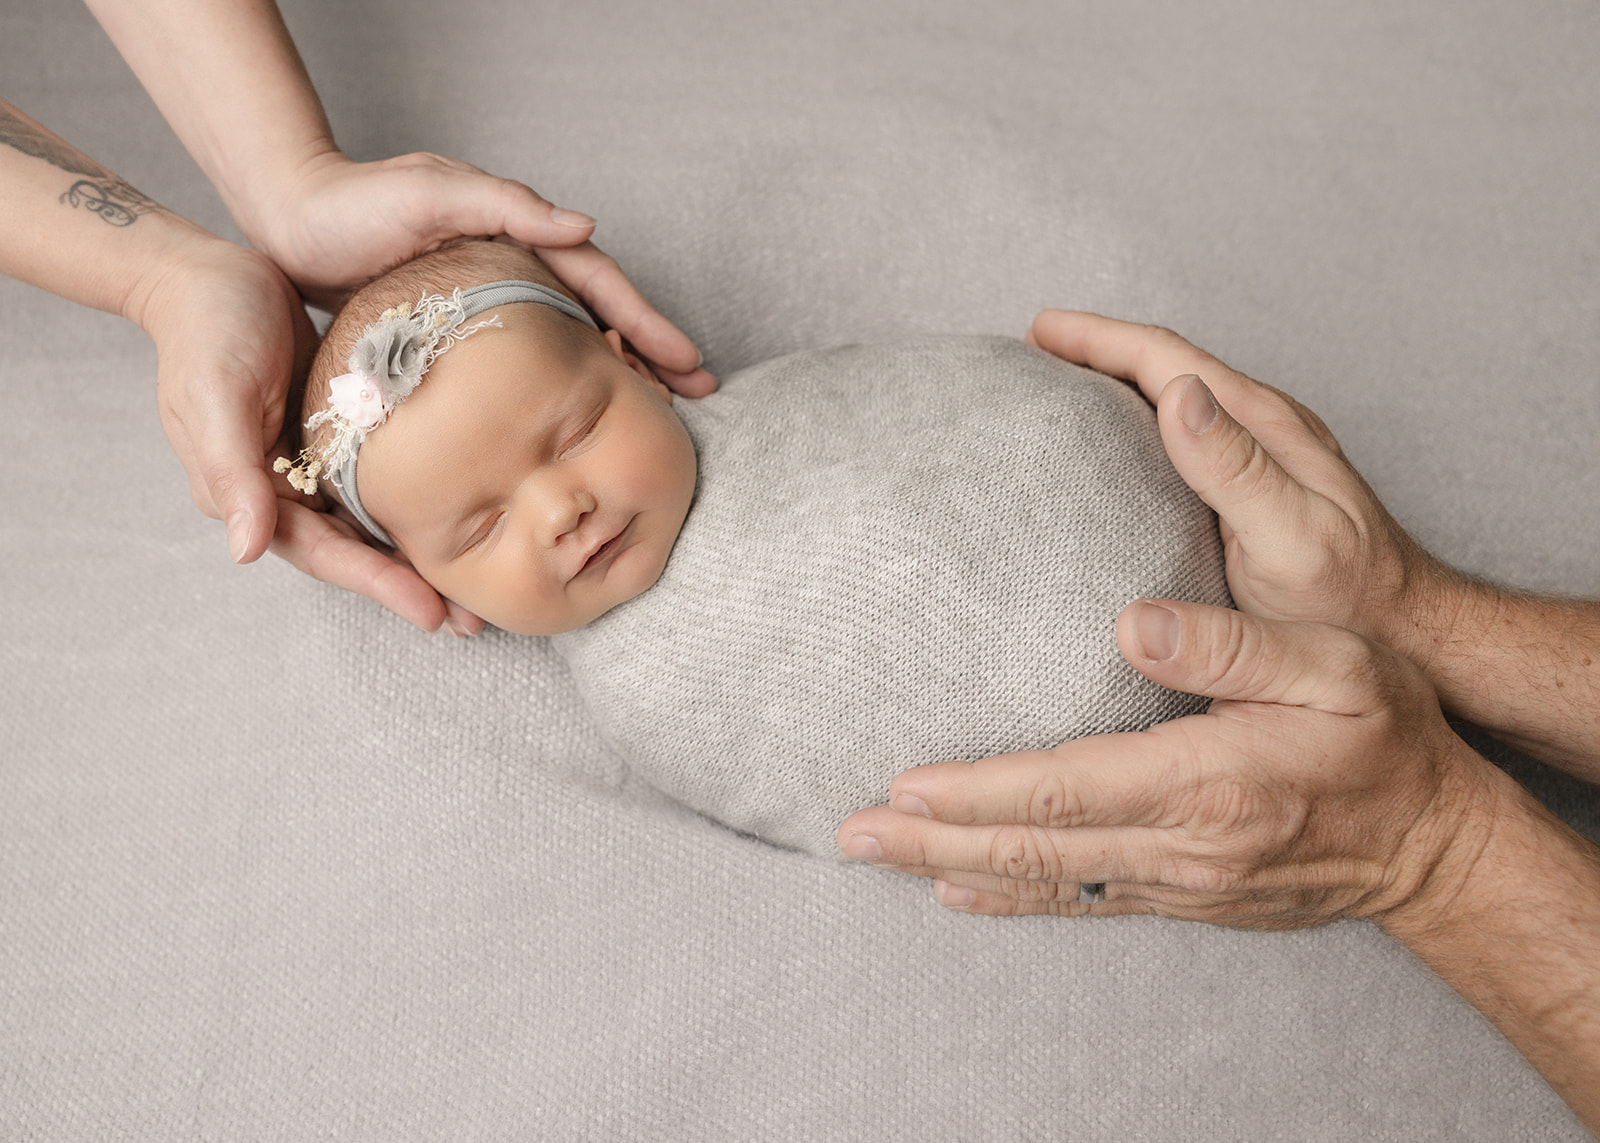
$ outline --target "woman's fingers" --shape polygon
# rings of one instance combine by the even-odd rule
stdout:
[[[537,249],[538,253],[562,281],[581,296],[610,328],[616,329],[645,359],[661,368],[663,380],[676,391],[692,397],[706,394],[716,387],[713,378],[700,367],[701,356],[690,340],[651,305],[625,275],[616,261],[591,243],[565,248]]]
[[[247,408],[239,402],[239,389],[179,384],[182,391],[208,394],[190,404],[183,414],[182,427],[191,456],[184,458],[193,483],[204,488],[194,487],[196,505],[203,511],[225,522],[231,559],[238,563],[250,563],[266,552],[275,530],[278,503],[276,492],[264,466],[260,410]]]
[[[436,631],[450,614],[445,601],[412,569],[355,538],[347,526],[341,527],[330,514],[316,512],[303,505],[284,500],[279,502],[278,525],[270,550],[300,570],[319,580],[364,595],[423,630]]]
[[[348,223],[358,243],[349,253],[365,261],[376,255],[410,255],[459,237],[486,237],[505,234],[531,247],[565,247],[588,241],[596,221],[583,213],[557,206],[520,181],[493,175],[463,161],[427,152],[416,152],[359,164],[341,154],[320,156],[306,178],[302,198],[310,201],[322,216],[312,221],[322,225]],[[402,222],[405,228],[383,236],[391,249],[361,249],[368,238],[360,233],[376,220]],[[349,213],[363,199],[368,213],[358,220]]]
[[[488,235],[505,234],[531,247],[568,247],[586,242],[595,229],[595,220],[585,214],[555,205],[524,184],[470,168],[450,201],[450,211],[440,230],[467,235]]]

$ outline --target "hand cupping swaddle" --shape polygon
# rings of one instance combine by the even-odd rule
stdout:
[[[1170,468],[1149,407],[1131,388],[1006,338],[948,337],[795,354],[729,376],[713,396],[675,404],[699,454],[700,476],[693,506],[659,583],[585,627],[554,637],[599,728],[641,778],[726,825],[778,845],[832,855],[838,822],[857,809],[884,801],[893,775],[913,765],[1052,745],[1069,737],[1140,728],[1202,709],[1206,701],[1160,688],[1127,666],[1114,643],[1115,616],[1133,598],[1159,596],[1228,604],[1215,518]]]

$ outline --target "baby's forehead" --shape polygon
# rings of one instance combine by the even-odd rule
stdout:
[[[534,406],[563,395],[582,379],[584,340],[563,326],[571,326],[580,334],[589,332],[569,318],[539,305],[500,306],[482,316],[498,322],[453,346],[436,359],[422,385],[432,379],[441,389],[447,386],[467,390],[464,398],[494,382],[507,391],[506,396],[521,397]]]

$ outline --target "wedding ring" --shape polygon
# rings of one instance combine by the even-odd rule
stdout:
[[[1102,883],[1080,883],[1079,902],[1086,904],[1100,903],[1104,901],[1106,884]]]

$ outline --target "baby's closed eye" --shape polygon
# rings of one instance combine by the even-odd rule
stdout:
[[[607,403],[603,403],[590,411],[578,421],[578,427],[567,439],[560,448],[558,455],[561,459],[566,459],[581,452],[584,446],[593,439],[609,406]]]
[[[485,545],[497,533],[500,522],[505,518],[505,512],[501,510],[493,513],[486,517],[456,553],[457,557],[467,554]]]

